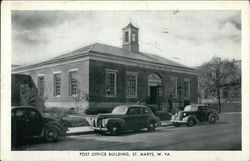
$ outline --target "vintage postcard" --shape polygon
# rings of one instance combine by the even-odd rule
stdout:
[[[58,1],[44,2],[40,1],[24,2],[9,1],[1,4],[1,47],[1,160],[139,160],[240,160],[245,161],[249,160],[249,19],[249,2],[220,1],[206,2],[168,2],[134,1],[106,2],[102,1],[88,2]]]

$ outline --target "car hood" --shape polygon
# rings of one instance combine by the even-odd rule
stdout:
[[[183,113],[189,114],[193,114],[197,112],[198,111],[180,111]]]
[[[47,116],[43,116],[43,120],[46,122],[59,121],[57,122],[61,121],[58,119],[52,118],[54,117]]]

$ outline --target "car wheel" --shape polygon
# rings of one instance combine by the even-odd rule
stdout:
[[[148,126],[148,131],[154,131],[156,126],[154,121],[151,121]]]
[[[53,127],[48,127],[45,131],[45,137],[46,141],[53,142],[51,141],[56,141],[58,138],[58,132],[57,128],[52,126]]]
[[[120,126],[116,124],[111,124],[108,129],[108,131],[109,131],[111,135],[118,135],[120,131]]]
[[[195,125],[196,123],[195,119],[193,118],[189,118],[187,124],[187,126],[191,127]]]
[[[209,118],[209,122],[210,124],[214,124],[216,121],[216,116],[212,115],[214,116],[210,116]]]

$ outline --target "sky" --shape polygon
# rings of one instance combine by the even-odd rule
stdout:
[[[93,43],[101,43],[118,47],[122,47],[122,28],[130,23],[139,28],[139,51],[158,55],[190,67],[196,67],[216,56],[225,59],[232,59],[241,60],[241,16],[240,11],[235,10],[205,11],[186,11],[182,10],[172,11],[161,10],[114,11],[64,11],[60,10],[50,11],[34,11],[12,11],[12,64],[18,65],[31,64],[47,60],[54,57],[77,49]]]

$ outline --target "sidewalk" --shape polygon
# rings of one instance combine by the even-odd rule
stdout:
[[[67,131],[67,135],[80,135],[89,134],[93,134],[94,132],[92,128],[91,130],[91,126],[83,126],[81,127],[73,127],[69,128],[69,131]],[[164,127],[169,126],[171,125],[170,120],[163,120],[165,121],[161,121],[161,126],[159,127]]]

